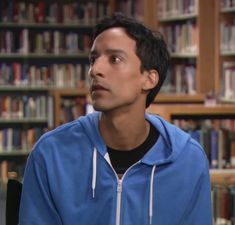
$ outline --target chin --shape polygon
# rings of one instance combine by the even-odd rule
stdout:
[[[109,107],[107,107],[107,106],[103,104],[93,103],[93,108],[97,111],[105,111],[109,109]]]
[[[107,104],[103,104],[93,103],[93,108],[97,111],[106,112],[111,111],[117,108],[118,107],[113,106],[115,105]]]

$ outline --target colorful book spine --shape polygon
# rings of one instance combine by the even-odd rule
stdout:
[[[95,2],[91,1],[73,2],[68,2],[64,1],[63,3],[43,1],[41,0],[33,2],[29,2],[17,1],[10,0],[5,3],[0,5],[0,21],[5,22],[28,23],[62,23],[67,24],[71,23],[82,24],[92,24],[98,19],[97,10],[102,8],[102,13],[98,16],[105,16],[110,11],[108,10],[109,4],[105,1],[99,1]]]
[[[211,168],[216,169],[228,169],[235,168],[235,121],[234,119],[204,120],[194,120],[196,121],[188,120],[182,120],[178,119],[173,121],[179,127],[190,134],[195,140],[199,142],[205,151],[209,161]]]

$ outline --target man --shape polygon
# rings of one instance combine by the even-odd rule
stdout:
[[[136,21],[120,15],[115,15],[102,21],[95,27],[94,40],[90,54],[90,67],[89,74],[91,81],[90,90],[93,106],[97,112],[90,114],[47,133],[38,141],[29,157],[24,179],[20,213],[20,225],[148,225],[211,225],[210,184],[207,159],[203,150],[189,135],[165,121],[161,117],[148,114],[144,111],[153,100],[158,92],[165,78],[169,60],[169,56],[165,43],[159,34],[154,35],[151,31]]]

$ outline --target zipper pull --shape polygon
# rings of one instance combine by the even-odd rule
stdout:
[[[122,181],[120,180],[118,180],[117,191],[119,193],[123,192],[122,191]]]

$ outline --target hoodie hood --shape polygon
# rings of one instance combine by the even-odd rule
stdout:
[[[166,163],[170,163],[175,161],[180,154],[184,147],[187,143],[191,137],[187,133],[183,131],[171,124],[167,122],[159,116],[147,113],[146,112],[145,117],[156,129],[159,133],[159,137],[157,141],[148,152],[142,159],[141,162],[151,166],[155,165],[158,166]],[[85,132],[94,146],[101,155],[105,156],[107,152],[106,146],[100,134],[98,124],[99,126],[99,121],[101,114],[100,112],[95,112],[79,119],[80,122]],[[182,134],[184,135],[179,135],[179,131]]]

